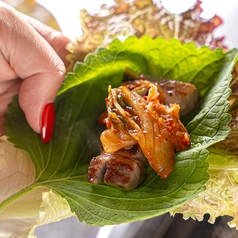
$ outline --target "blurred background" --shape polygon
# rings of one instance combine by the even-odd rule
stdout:
[[[142,237],[155,238],[163,237],[168,238],[177,237],[181,238],[200,237],[207,238],[211,237],[224,238],[232,238],[238,237],[238,231],[228,227],[227,222],[231,219],[228,217],[219,217],[214,225],[208,223],[209,216],[205,217],[203,222],[199,222],[191,219],[185,221],[180,214],[173,217],[167,214],[161,216],[151,219],[134,223],[117,225],[113,226],[97,227],[93,226],[89,227],[85,223],[81,223],[74,217],[55,223],[36,228],[35,234],[39,238],[51,238],[55,237],[60,238],[130,238],[138,238]],[[42,19],[47,19],[54,25],[54,19],[50,18],[53,16],[57,22],[54,28],[59,28],[64,34],[71,38],[77,37],[82,34],[79,18],[79,11],[84,8],[91,13],[98,13],[102,4],[112,5],[114,0],[89,0],[85,1],[73,0],[37,0],[37,2],[50,12],[52,16],[42,10],[39,16],[36,10],[34,18]],[[210,19],[215,13],[223,19],[223,24],[215,30],[215,36],[225,36],[225,45],[229,48],[238,48],[238,35],[236,31],[236,26],[238,22],[238,0],[232,0],[220,1],[212,0],[202,0],[202,6],[203,10],[202,17]],[[164,7],[174,13],[180,13],[190,8],[197,0],[161,0]],[[25,13],[31,12],[30,1],[10,0],[6,1],[20,10],[24,8]],[[23,2],[28,2],[29,9],[23,6]]]
[[[67,36],[71,38],[76,37],[82,34],[79,19],[79,13],[80,9],[84,8],[91,13],[98,13],[102,4],[113,5],[114,0],[89,0],[85,1],[71,0],[59,0],[61,1],[53,0],[36,0],[41,4],[47,8],[53,15],[56,19],[61,29]],[[223,20],[225,22],[219,27],[215,30],[215,36],[221,36],[225,35],[226,37],[225,43],[229,48],[238,47],[238,34],[234,29],[238,21],[238,16],[237,12],[238,8],[238,1],[236,0],[216,1],[218,0],[202,0],[202,4],[203,12],[201,16],[204,18],[210,18],[216,14],[220,16]],[[163,6],[169,10],[173,13],[180,13],[188,9],[195,4],[196,0],[161,0]]]

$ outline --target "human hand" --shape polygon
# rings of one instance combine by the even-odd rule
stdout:
[[[60,33],[31,18],[22,15],[4,3],[0,1],[0,64],[1,68],[0,73],[0,135],[4,133],[3,122],[4,124],[4,116],[7,112],[8,105],[12,100],[13,96],[19,94],[19,103],[24,113],[29,124],[35,132],[40,133],[43,141],[47,142],[51,140],[53,129],[54,113],[53,102],[62,83],[65,76],[65,66],[64,62],[66,53],[65,46],[70,40]]]

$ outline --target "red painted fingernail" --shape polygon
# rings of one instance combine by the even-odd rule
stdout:
[[[42,113],[41,128],[41,138],[42,142],[47,143],[51,141],[53,133],[54,125],[54,119],[55,115],[54,104],[52,103],[47,103],[44,108]]]

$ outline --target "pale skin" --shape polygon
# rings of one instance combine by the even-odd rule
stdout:
[[[19,95],[19,102],[29,124],[35,132],[40,133],[41,114],[43,109],[46,104],[54,101],[65,76],[65,57],[67,53],[65,49],[69,39],[59,32],[54,30],[35,20],[25,16],[16,11],[4,3],[0,1],[0,89],[0,135],[4,135],[4,115],[7,113],[9,104],[15,95]]]

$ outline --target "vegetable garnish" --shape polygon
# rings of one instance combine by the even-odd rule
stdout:
[[[130,37],[123,42],[115,40],[106,48],[99,48],[96,54],[91,54],[86,57],[84,63],[77,63],[73,72],[68,74],[55,102],[56,112],[55,130],[52,140],[49,144],[43,144],[38,136],[28,125],[16,99],[9,109],[9,113],[6,117],[6,132],[11,142],[18,148],[27,151],[35,167],[35,180],[20,191],[15,192],[1,201],[1,209],[8,207],[10,203],[23,195],[26,201],[29,192],[40,187],[51,189],[65,199],[80,220],[92,225],[98,225],[115,224],[140,220],[156,216],[172,210],[195,198],[206,189],[210,176],[207,170],[209,168],[210,146],[224,140],[230,133],[229,123],[231,116],[227,113],[229,109],[229,102],[231,74],[237,58],[237,51],[233,50],[225,53],[221,49],[211,50],[207,47],[197,49],[194,43],[182,44],[175,39],[167,40],[159,38],[153,40],[149,37]],[[92,157],[98,155],[100,143],[99,138],[103,128],[97,121],[100,114],[105,111],[105,99],[107,95],[108,86],[116,87],[120,85],[126,67],[133,69],[138,74],[143,74],[161,78],[170,79],[192,83],[196,86],[201,96],[198,106],[182,119],[191,137],[191,147],[185,151],[175,153],[174,167],[168,179],[161,179],[154,170],[148,168],[148,175],[143,183],[132,191],[123,191],[112,187],[101,185],[93,185],[87,182],[87,168]],[[4,212],[0,214],[0,219]]]

